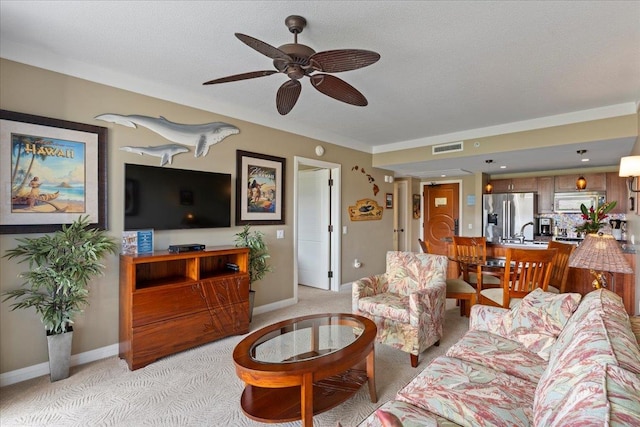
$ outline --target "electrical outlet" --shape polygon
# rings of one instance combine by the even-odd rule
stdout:
[[[473,229],[473,224],[469,223],[471,224],[468,224],[468,229],[471,230]]]

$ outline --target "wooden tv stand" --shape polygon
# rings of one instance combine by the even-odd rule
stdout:
[[[166,251],[134,255],[120,254],[120,299],[119,356],[127,361],[130,370],[136,370],[162,357],[228,336],[247,333],[249,329],[249,286],[248,263],[249,249],[230,246],[219,247],[207,247],[204,251],[173,253]],[[239,266],[238,272],[228,268],[226,263],[233,263]]]

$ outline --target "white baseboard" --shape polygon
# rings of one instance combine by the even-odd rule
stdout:
[[[45,362],[16,370],[0,374],[0,387],[2,387],[46,375],[50,374],[49,363]],[[114,344],[108,346],[78,354],[72,355],[70,360],[71,366],[80,365],[118,355],[119,349],[119,344]]]

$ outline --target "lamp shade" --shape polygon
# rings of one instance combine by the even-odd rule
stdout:
[[[572,254],[569,261],[569,267],[589,269],[607,272],[632,274],[633,270],[629,265],[624,256],[619,244],[612,235],[596,234],[587,234],[584,240]]]
[[[630,156],[622,157],[620,161],[619,174],[620,177],[633,177],[640,176],[640,155],[636,156]]]

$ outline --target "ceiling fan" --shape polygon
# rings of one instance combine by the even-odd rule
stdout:
[[[311,48],[297,42],[297,35],[301,33],[306,24],[306,19],[301,16],[291,15],[285,19],[285,24],[294,36],[294,44],[285,44],[277,48],[245,34],[235,33],[236,37],[245,44],[259,52],[273,59],[274,70],[254,71],[211,80],[204,83],[206,85],[230,82],[267,76],[278,73],[286,74],[289,78],[278,90],[276,98],[276,105],[278,112],[282,115],[288,114],[295,105],[301,92],[301,85],[300,80],[307,75],[310,79],[312,86],[322,93],[335,99],[355,106],[366,106],[369,102],[359,91],[344,81],[328,73],[335,73],[353,70],[365,67],[376,62],[380,59],[380,55],[373,51],[354,49],[342,49],[317,52]]]

